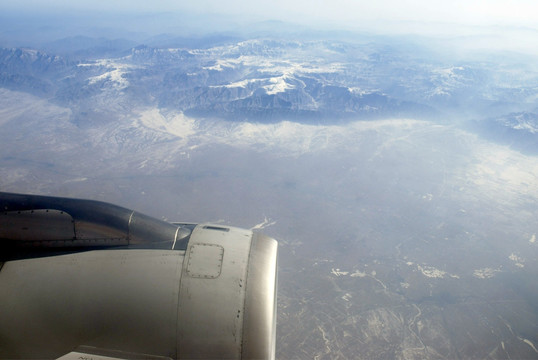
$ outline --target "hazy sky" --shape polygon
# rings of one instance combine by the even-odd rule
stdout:
[[[237,15],[262,19],[276,19],[300,22],[326,22],[353,25],[380,20],[401,21],[444,22],[471,25],[519,25],[538,29],[538,1],[534,0],[362,0],[221,0],[190,0],[186,1],[160,0],[149,1],[143,0],[104,0],[84,1],[62,0],[20,0],[16,1],[0,0],[0,8],[53,9],[70,9],[128,11],[176,11],[187,10],[205,13]]]
[[[0,42],[5,46],[37,46],[42,43],[73,35],[82,35],[98,37],[123,38],[140,41],[154,35],[163,34],[199,35],[224,31],[242,33],[261,28],[259,22],[265,20],[280,20],[322,30],[347,30],[394,35],[418,35],[441,39],[460,39],[459,46],[466,51],[475,51],[483,49],[504,49],[538,55],[538,0],[224,0],[155,0],[151,1],[143,0],[47,0],[0,0]],[[271,23],[261,26],[266,32],[274,30],[288,31],[286,25],[273,28]],[[18,10],[24,10],[25,14],[21,14]]]

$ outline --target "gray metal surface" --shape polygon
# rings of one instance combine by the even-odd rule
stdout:
[[[21,245],[46,247],[53,246],[105,246],[132,245],[152,243],[160,243],[183,244],[182,250],[186,248],[186,241],[180,241],[187,238],[191,234],[188,229],[153,218],[119,206],[97,201],[44,196],[4,193],[0,193],[0,241],[16,242]]]
[[[72,240],[76,237],[73,217],[68,214],[60,210],[36,209],[34,210],[10,211],[4,211],[0,213],[0,238],[5,239],[17,239],[23,241],[30,241],[35,240],[44,241],[53,241]]]
[[[192,254],[203,250],[208,252],[203,256],[196,258],[196,271],[188,271],[191,264],[185,262],[181,282],[179,305],[179,332],[178,340],[179,358],[184,359],[241,359],[242,332],[248,261],[252,231],[229,227],[222,228],[207,226],[199,226],[193,231],[186,254],[186,258],[192,258]],[[207,274],[216,275],[215,264],[222,262],[220,274],[216,276],[202,276],[197,272],[208,268]],[[224,248],[222,256],[217,251],[207,251],[208,248]]]
[[[277,241],[247,230],[219,225],[171,224],[109,204],[84,200],[0,193],[0,292],[0,358],[60,358],[64,360],[76,358],[111,359],[134,358],[171,359],[273,359],[275,346],[276,272]]]
[[[51,257],[6,262],[0,273],[0,359],[23,358],[57,358],[82,345],[176,358],[177,304],[180,277],[184,255],[184,251],[158,250],[102,250]]]
[[[243,330],[243,338],[242,359],[274,359],[275,355],[277,288],[277,242],[269,237],[259,234],[255,234],[252,241],[248,270],[248,278],[245,302],[245,314]]]
[[[73,351],[57,359],[58,360],[172,360],[171,358],[159,356],[114,350],[102,349],[86,346],[80,346]]]

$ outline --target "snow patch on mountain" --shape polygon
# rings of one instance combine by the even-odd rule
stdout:
[[[148,128],[173,135],[179,138],[186,139],[196,134],[197,130],[196,122],[194,119],[187,117],[182,113],[173,112],[168,114],[164,114],[155,108],[143,110],[139,113],[139,120],[142,125]]]
[[[453,67],[434,69],[432,70],[431,75],[430,81],[434,84],[434,88],[430,90],[427,96],[429,97],[440,96],[451,96],[455,89],[459,88],[464,87],[469,80],[465,75],[466,68],[459,66],[453,66]]]
[[[409,266],[416,266],[417,270],[421,272],[422,274],[423,275],[429,278],[444,278],[448,277],[458,279],[460,278],[459,275],[449,274],[448,272],[438,269],[437,268],[433,266],[416,264],[412,262],[405,263]]]
[[[270,84],[263,87],[268,95],[273,95],[279,93],[285,92],[286,90],[293,89],[296,87],[290,84],[286,81],[286,76],[282,76],[280,77],[273,77],[268,80]]]
[[[524,266],[525,259],[513,253],[509,256],[510,261],[511,259],[517,267],[523,268]]]
[[[502,271],[499,269],[495,269],[487,267],[485,268],[474,270],[473,275],[475,277],[481,279],[486,279],[494,277],[496,274],[497,273]]]
[[[349,272],[347,271],[342,271],[338,268],[332,268],[331,270],[331,274],[337,276],[337,277],[341,276],[345,276],[349,274]]]
[[[120,62],[113,60],[106,59],[104,60],[100,60],[93,63],[86,63],[78,64],[79,67],[104,67],[107,71],[97,76],[89,77],[87,81],[89,85],[93,85],[104,82],[109,84],[117,90],[121,90],[127,88],[130,84],[128,80],[123,76],[128,73],[136,67],[132,65]]]
[[[274,225],[278,222],[275,221],[272,221],[272,219],[268,219],[267,217],[264,217],[264,221],[260,222],[262,223],[257,224],[250,228],[250,230],[261,230]]]

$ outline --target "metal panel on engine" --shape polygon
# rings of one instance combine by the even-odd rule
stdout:
[[[69,214],[62,211],[50,209],[42,209],[38,210],[14,211],[5,211],[0,213],[0,239],[9,239],[17,241],[34,241],[63,240],[71,240],[75,238],[75,233],[74,220]]]
[[[190,249],[187,262],[187,274],[192,277],[205,278],[217,278],[221,273],[224,250],[222,246],[214,244],[193,244]]]
[[[179,359],[210,359],[214,358],[241,359],[243,317],[248,263],[252,235],[252,231],[230,227],[199,225],[194,229],[185,255],[190,261],[184,261],[180,288],[178,326],[179,330],[178,343]],[[217,276],[219,263],[221,264],[220,272]]]

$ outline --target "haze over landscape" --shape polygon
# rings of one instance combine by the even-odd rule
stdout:
[[[533,2],[398,2],[383,1],[376,5],[357,5],[350,1],[306,3],[302,2],[197,2],[189,5],[175,2],[98,2],[75,5],[64,1],[50,2],[46,8],[33,0],[0,6],[0,191],[76,197],[107,201],[170,221],[214,222],[259,230],[279,240],[279,274],[277,359],[399,359],[538,358],[538,252],[536,215],[538,194],[538,54],[536,50],[538,11]]]

